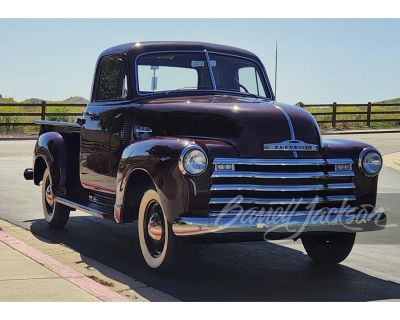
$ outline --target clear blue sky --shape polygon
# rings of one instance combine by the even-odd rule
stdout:
[[[183,40],[213,42],[245,48],[257,54],[265,65],[272,83],[274,72],[275,39],[279,44],[278,100],[294,103],[300,100],[307,103],[340,102],[357,102],[362,103],[400,97],[400,19],[392,20],[367,19],[355,20],[261,19],[244,20],[230,19],[203,20],[155,19],[114,19],[16,20],[0,19],[0,94],[13,97],[18,101],[32,97],[36,97],[51,100],[59,100],[78,95],[89,98],[94,67],[98,54],[105,48],[127,42],[158,40]]]

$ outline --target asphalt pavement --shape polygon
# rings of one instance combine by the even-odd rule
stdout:
[[[103,272],[105,276],[112,277],[111,269],[133,278],[183,301],[367,301],[400,299],[400,232],[396,225],[400,225],[400,171],[384,166],[379,181],[378,206],[383,206],[388,212],[389,227],[382,231],[358,234],[355,246],[351,254],[341,265],[330,268],[317,266],[305,255],[301,243],[285,241],[223,244],[207,246],[194,246],[175,274],[163,275],[151,272],[143,262],[138,244],[136,224],[117,225],[110,221],[105,221],[77,212],[73,212],[65,229],[60,231],[49,228],[43,218],[40,200],[40,189],[30,181],[25,181],[22,175],[24,169],[32,166],[32,156],[34,141],[0,141],[0,217],[29,230],[40,238],[63,244],[81,254],[81,258],[89,265],[94,260],[105,266]],[[341,135],[328,137],[366,141],[375,146],[384,154],[400,152],[400,132],[379,134]]]

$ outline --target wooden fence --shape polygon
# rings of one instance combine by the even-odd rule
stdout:
[[[335,128],[340,124],[356,123],[363,124],[367,127],[371,127],[372,123],[386,123],[391,122],[393,126],[400,126],[400,103],[373,103],[369,102],[366,104],[339,104],[335,102],[331,104],[305,104],[303,105],[306,110],[310,111],[320,124],[330,124],[330,127]]]
[[[394,103],[386,104],[382,103],[352,104],[339,104],[335,102],[331,104],[305,104],[299,103],[298,105],[311,112],[321,126],[325,128],[336,128],[339,126],[347,126],[355,123],[359,126],[365,126],[370,127],[374,124],[379,123],[383,124],[386,123],[386,127],[393,126],[391,127],[400,126],[400,103]],[[22,104],[18,103],[6,104],[0,104],[0,129],[3,127],[23,127],[28,126],[32,128],[34,125],[32,121],[36,119],[45,119],[65,121],[73,121],[74,117],[81,116],[84,108],[86,104],[56,104],[43,101],[39,104]]]

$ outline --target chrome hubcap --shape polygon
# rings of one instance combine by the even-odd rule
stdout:
[[[49,184],[46,189],[46,201],[48,205],[52,207],[54,203],[54,197],[52,189],[52,186],[53,185]]]
[[[161,206],[155,201],[148,206],[144,222],[144,233],[146,245],[148,249],[150,254],[154,257],[158,257],[163,250],[165,242],[165,225],[164,218]]]
[[[163,233],[163,229],[161,219],[158,213],[157,212],[153,212],[150,217],[148,223],[148,233],[151,240],[156,241],[160,241],[162,238]]]

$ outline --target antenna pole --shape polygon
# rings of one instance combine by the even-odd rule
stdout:
[[[276,46],[275,63],[275,86],[274,84],[275,88],[274,90],[275,94],[275,99],[277,96],[277,76],[278,60],[278,49],[277,40],[276,42]]]

